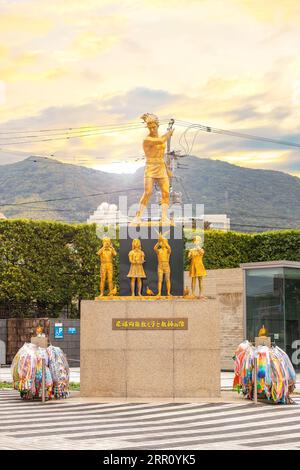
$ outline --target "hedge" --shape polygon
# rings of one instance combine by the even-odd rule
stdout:
[[[58,316],[63,308],[67,306],[71,309],[71,314],[76,308],[76,304],[83,298],[89,299],[94,298],[99,282],[99,261],[96,253],[100,244],[95,231],[95,226],[85,224],[75,225],[53,222],[18,220],[6,220],[0,222],[0,303],[13,314],[17,311],[17,315],[24,316],[32,316],[37,311],[50,316]]]
[[[99,293],[99,258],[96,254],[101,244],[96,234],[96,226],[85,224],[71,224],[56,222],[17,220],[0,220],[0,309],[9,309],[13,315],[24,316],[44,315],[56,317],[67,305],[71,316],[77,315],[77,306],[81,299],[92,299]],[[300,261],[300,230],[289,230],[252,234],[209,230],[204,232],[205,265],[207,269],[231,268],[238,267],[240,263],[259,261],[285,260]],[[115,275],[118,280],[118,260],[116,260]],[[185,236],[190,239],[194,233],[186,231]],[[185,267],[187,270],[187,261],[185,257]],[[114,241],[117,250],[118,242]]]
[[[242,233],[230,231],[226,232],[215,230],[208,230],[204,232],[204,247],[205,252],[204,263],[207,269],[236,268],[242,263],[246,263],[264,261],[284,260],[295,261],[300,261],[300,230],[287,230],[267,232],[252,234]],[[186,231],[185,235],[188,240],[192,238],[192,231]],[[185,270],[188,267],[187,256],[185,256]]]

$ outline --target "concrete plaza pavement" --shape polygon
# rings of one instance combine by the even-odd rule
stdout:
[[[300,449],[300,399],[296,397],[294,405],[281,406],[262,403],[256,405],[228,391],[222,393],[221,400],[201,401],[187,400],[127,401],[92,399],[81,399],[77,393],[73,393],[70,399],[48,402],[44,404],[39,401],[22,401],[15,390],[0,390],[0,450],[33,449],[60,449],[75,450],[79,449],[100,450],[181,450],[208,449],[213,450]]]
[[[74,450],[78,449],[105,450],[148,450],[177,449],[181,450],[202,449],[218,450],[229,449],[233,450],[280,449],[300,449],[300,396],[296,393],[293,397],[294,405],[281,406],[261,402],[256,405],[232,391],[233,372],[221,372],[221,397],[217,399],[179,399],[173,400],[163,399],[151,400],[143,399],[81,398],[79,392],[72,392],[70,398],[63,400],[54,400],[43,404],[39,401],[22,401],[18,393],[11,389],[0,390],[0,450],[13,449],[61,449]],[[11,382],[10,367],[1,367],[0,372],[0,382]],[[71,382],[80,383],[80,368],[71,368]],[[297,389],[300,390],[300,374],[297,378]]]

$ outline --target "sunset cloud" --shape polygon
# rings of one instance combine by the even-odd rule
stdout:
[[[0,82],[5,93],[5,100],[0,101],[0,123],[3,130],[11,129],[28,130],[93,126],[110,123],[138,122],[141,114],[148,111],[159,115],[279,139],[288,139],[300,142],[298,127],[300,108],[300,59],[298,55],[300,6],[298,0],[268,0],[264,2],[257,0],[191,0],[184,2],[177,0],[123,0],[119,2],[112,0],[72,0],[45,2],[34,0],[0,1]],[[118,134],[65,139],[59,138],[43,142],[27,139],[28,143],[17,144],[16,140],[0,138],[0,163],[13,162],[32,154],[51,155],[64,161],[84,161],[97,168],[141,154],[141,143],[145,130],[139,129]],[[216,158],[244,166],[281,170],[294,174],[300,174],[300,165],[296,150],[274,145],[201,133],[195,140],[192,151],[200,157]],[[184,129],[177,124],[173,142],[174,148],[182,148],[179,141]]]

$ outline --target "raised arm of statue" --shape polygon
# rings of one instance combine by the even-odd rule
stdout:
[[[160,244],[161,243],[157,242],[154,247],[154,251],[157,253],[159,249]]]
[[[113,245],[111,245],[112,255],[113,256],[115,257],[117,254],[117,253]]]
[[[163,142],[166,142],[172,135],[174,131],[174,129],[173,129],[169,131],[163,135],[162,135],[161,139],[162,137]]]

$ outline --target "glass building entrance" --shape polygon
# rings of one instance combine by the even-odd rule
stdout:
[[[245,304],[246,338],[252,342],[263,324],[267,329],[268,335],[274,343],[287,352],[295,368],[300,370],[300,263],[296,262],[282,261],[277,262],[244,264],[240,266],[244,269],[245,293]]]

